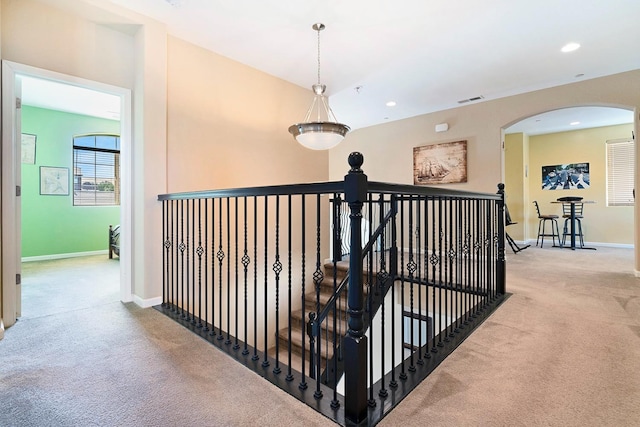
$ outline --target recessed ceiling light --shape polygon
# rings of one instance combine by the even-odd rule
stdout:
[[[575,122],[571,122],[570,125],[573,126],[578,125],[581,123],[578,121],[573,121]]]
[[[387,105],[385,106],[392,107],[396,106],[396,102],[394,101],[389,101],[385,104]]]
[[[584,73],[579,73],[578,75],[577,73],[575,77],[577,78],[580,78],[584,76]]]
[[[565,53],[574,51],[580,48],[580,44],[573,42],[571,42],[562,47],[561,51]]]

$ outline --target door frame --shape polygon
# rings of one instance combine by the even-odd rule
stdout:
[[[15,284],[16,275],[20,272],[21,255],[20,250],[20,208],[15,189],[20,183],[20,151],[21,143],[18,135],[20,114],[16,107],[16,98],[20,89],[17,76],[27,76],[85,88],[114,95],[120,98],[121,113],[120,124],[121,152],[121,195],[120,218],[121,233],[120,244],[120,298],[123,303],[133,301],[132,282],[132,199],[132,126],[131,89],[124,88],[34,67],[9,61],[2,60],[2,237],[1,245],[2,263],[2,280],[1,284],[2,318],[6,327],[12,326],[19,314],[19,290]]]

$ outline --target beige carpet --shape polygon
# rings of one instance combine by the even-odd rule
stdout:
[[[407,398],[379,424],[383,426],[410,425],[457,426],[640,426],[640,280],[633,276],[633,250],[599,248],[596,252],[530,248],[516,255],[509,253],[507,287],[513,295]],[[331,421],[291,397],[153,309],[143,309],[113,301],[24,318],[7,330],[0,346],[0,426],[159,426],[332,425]]]

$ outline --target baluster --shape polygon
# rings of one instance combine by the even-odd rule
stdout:
[[[235,294],[234,301],[235,308],[234,312],[235,336],[235,342],[233,348],[235,350],[239,349],[240,347],[238,339],[239,333],[239,325],[238,320],[239,312],[238,308],[239,300],[238,267],[239,264],[238,259],[238,233],[238,197],[235,197],[234,200],[235,205],[234,214],[234,234],[235,238],[234,245],[234,254],[235,252],[234,263],[235,272],[233,281],[234,283],[234,290]],[[231,329],[229,326],[229,330]]]
[[[249,355],[248,344],[249,339],[248,336],[248,266],[250,263],[250,259],[248,253],[248,237],[247,214],[247,199],[246,195],[243,199],[243,216],[244,234],[243,232],[244,240],[244,248],[242,260],[242,263],[244,271],[244,348],[242,352],[243,355]]]
[[[208,242],[209,236],[208,211],[209,199],[205,199],[204,206],[204,247],[203,245],[204,251],[204,308],[205,311],[204,316],[204,320],[203,331],[208,332],[209,330],[209,318],[208,314],[209,310],[209,298],[208,294],[209,284],[209,277],[208,273],[209,257],[208,259],[209,249],[208,251],[209,246]]]
[[[275,274],[275,344],[276,342],[275,351],[275,366],[273,370],[273,374],[280,374],[281,370],[279,364],[279,296],[280,274],[282,270],[282,265],[280,261],[280,256],[279,237],[280,229],[279,225],[280,219],[280,196],[276,195],[275,231],[275,260],[272,268]]]
[[[388,395],[385,385],[385,355],[386,349],[385,344],[386,342],[385,337],[386,333],[385,328],[385,295],[386,285],[388,278],[386,270],[386,262],[385,258],[386,246],[386,235],[385,231],[387,226],[385,225],[379,238],[380,245],[378,249],[380,252],[380,267],[377,276],[377,281],[378,285],[381,290],[381,341],[380,345],[381,363],[381,387],[378,394],[381,398],[386,398]],[[385,214],[384,209],[384,198],[383,194],[379,194],[379,219],[379,224],[383,223]],[[392,341],[392,354],[394,351]],[[371,322],[373,320],[371,315]]]
[[[198,319],[197,328],[202,328],[202,262],[202,256],[204,252],[202,245],[202,224],[201,199],[198,199],[198,246],[196,252],[198,255]]]
[[[267,368],[270,364],[267,354],[268,346],[268,316],[269,312],[268,307],[268,196],[264,196],[264,359],[261,366]]]
[[[219,243],[217,255],[218,260],[219,290],[218,306],[219,324],[219,334],[216,340],[224,340],[224,331],[222,319],[223,313],[222,305],[223,303],[223,263],[225,256],[223,249],[223,209],[222,211],[223,198],[220,198],[218,207],[219,209],[218,215],[219,227]]]
[[[180,309],[179,313],[183,319],[186,317],[184,313],[184,305],[185,301],[184,296],[184,276],[185,272],[184,263],[184,254],[186,247],[184,241],[184,200],[180,200],[180,218],[181,224],[180,237],[181,241],[180,246],[180,268],[179,272],[180,276],[180,289],[181,293],[180,304]]]
[[[374,249],[373,248],[366,254],[368,267],[366,271],[368,292],[367,300],[368,300],[367,308],[369,319],[369,329],[371,332],[368,337],[369,347],[368,357],[369,373],[369,384],[374,384],[374,369],[373,365],[374,343],[373,318],[373,304],[374,294],[377,295],[379,293],[377,284],[373,284],[374,257],[373,254]],[[373,206],[372,193],[367,193],[367,200],[368,210],[366,219],[368,231],[367,242],[370,242],[372,238],[373,216]],[[372,408],[376,406],[376,402],[374,398],[373,387],[369,387],[369,393],[368,406]]]
[[[292,198],[291,194],[288,194],[288,230],[287,234],[288,252],[288,309],[287,307],[288,315],[288,368],[287,370],[286,381],[293,381],[294,378],[292,372],[292,359],[291,355],[292,351],[292,318],[291,314],[292,298],[292,228]]]
[[[429,349],[429,344],[430,340],[429,338],[433,336],[432,330],[433,320],[436,314],[432,313],[432,317],[429,316],[429,286],[433,287],[435,283],[433,277],[430,277],[429,270],[429,226],[428,228],[429,220],[429,203],[428,196],[424,196],[423,202],[424,208],[423,207],[424,213],[424,264],[425,284],[426,282],[424,301],[425,299],[426,325],[425,325],[427,329],[424,356],[426,359],[430,359],[431,355]],[[429,319],[432,319],[430,324]]]
[[[190,291],[190,287],[193,288],[193,280],[190,280],[194,269],[190,267],[190,260],[193,264],[193,257],[190,256],[191,247],[190,230],[192,227],[192,221],[189,220],[190,216],[189,215],[192,210],[189,205],[192,204],[192,200],[187,200],[186,203],[186,268],[185,276],[186,276],[186,318],[185,320],[191,322],[193,317],[192,314],[193,308],[190,304],[190,294],[192,297],[193,293]]]
[[[177,312],[178,296],[178,285],[179,287],[178,278],[178,245],[172,244],[172,271],[171,275],[172,285],[172,306],[171,311],[175,313]],[[172,201],[172,224],[171,228],[172,238],[172,242],[178,242],[178,228],[177,224],[178,218],[178,201]],[[175,209],[175,215],[174,212],[174,207]]]
[[[410,320],[410,365],[408,369],[411,373],[416,371],[414,358],[415,354],[414,347],[415,349],[414,338],[414,297],[415,273],[417,265],[414,259],[415,257],[413,244],[414,226],[414,212],[413,195],[409,195],[408,215],[409,215],[408,219],[409,223],[408,227],[409,261],[407,265],[407,270],[409,275]]]
[[[216,303],[215,292],[215,282],[216,278],[215,263],[216,254],[215,247],[216,226],[215,228],[216,221],[215,214],[216,213],[215,206],[215,198],[211,198],[211,203],[211,273],[211,327],[210,336],[216,336],[215,321],[216,308],[215,303]]]
[[[231,198],[227,198],[226,203],[226,232],[227,254],[226,261],[227,259],[226,268],[227,277],[226,284],[226,334],[227,336],[225,342],[226,345],[230,345],[232,342],[230,334],[231,326],[231,254],[231,215],[230,211],[231,207]]]
[[[167,296],[168,292],[166,291],[168,282],[167,281],[167,276],[166,272],[169,267],[167,252],[163,251],[162,288],[162,302],[161,306],[166,308],[167,304]],[[167,232],[168,227],[167,218],[167,210],[168,202],[163,200],[162,205],[162,239],[163,247],[166,251],[165,243],[168,241]],[[109,248],[110,260],[112,256],[111,252],[112,250],[111,243],[112,245],[112,227],[110,224],[109,229]]]
[[[391,195],[391,208],[393,211],[391,231],[390,272],[392,289],[391,312],[392,323],[391,332],[391,346],[392,350],[391,355],[391,379],[389,385],[392,389],[396,389],[398,385],[395,375],[396,371],[395,366],[396,368],[395,346],[397,345],[395,333],[396,329],[395,296],[395,279],[396,281],[398,271],[397,266],[398,257],[397,250],[397,223],[396,219],[397,215],[397,200],[395,195]]]
[[[301,324],[302,334],[301,338],[302,348],[301,379],[300,383],[298,387],[302,390],[306,390],[308,387],[305,376],[306,368],[305,362],[306,356],[306,350],[305,329],[306,325],[305,321],[306,313],[306,276],[305,272],[306,250],[306,195],[301,195],[301,216],[302,220],[301,223],[302,227],[301,234],[301,276],[302,280],[301,291],[301,301],[302,305]]]
[[[257,308],[258,296],[257,281],[258,283],[257,274],[258,265],[257,250],[257,242],[258,232],[257,213],[258,197],[254,195],[253,200],[254,209],[253,213],[254,223],[253,230],[254,228],[254,239],[253,244],[254,250],[253,255],[254,261],[253,265],[254,269],[254,293],[253,291],[254,299],[254,311],[253,315],[254,321],[254,353],[251,360],[256,361],[260,359],[257,352],[258,344],[257,340],[258,334],[258,321]],[[266,294],[265,299],[266,301]]]
[[[440,327],[441,313],[435,308],[437,307],[436,286],[440,284],[438,281],[437,268],[439,261],[437,253],[438,249],[436,242],[437,242],[438,230],[439,225],[436,220],[437,214],[438,200],[434,197],[431,198],[432,216],[432,252],[430,256],[430,262],[432,266],[432,279],[433,283],[432,290],[432,309],[434,313],[432,347],[431,352],[434,353],[438,352],[436,336],[439,336],[439,331],[436,327],[436,319]]]
[[[404,319],[405,311],[405,261],[405,211],[406,199],[402,198],[400,206],[400,249],[401,247],[400,256],[400,276],[401,280],[400,305],[402,312],[401,316],[402,320],[400,326],[401,330],[400,332],[402,345],[401,368],[401,372],[398,379],[405,381],[408,378],[405,369],[405,363],[406,359],[404,355],[404,345],[406,332]]]
[[[417,300],[418,302],[418,339],[417,350],[418,358],[417,362],[420,366],[424,364],[422,356],[422,291],[424,280],[423,282],[422,267],[422,255],[423,249],[421,245],[421,197],[417,196],[416,201],[416,259],[417,257],[416,266],[417,267],[416,274],[418,294]]]
[[[324,274],[321,263],[321,199],[318,193],[316,204],[316,270],[314,271],[313,278],[316,294],[316,312],[309,315],[311,323],[317,317],[320,312],[320,290],[321,284],[324,279]],[[311,328],[312,324],[310,324],[310,354],[309,377],[316,380],[316,390],[313,396],[318,399],[322,397],[322,393],[320,389],[320,371],[319,367],[320,351],[320,337],[317,337],[318,345],[315,345],[316,333],[316,328]]]

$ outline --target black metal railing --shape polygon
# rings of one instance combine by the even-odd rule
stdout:
[[[288,392],[341,424],[375,424],[420,382],[502,301],[505,295],[504,202],[501,186],[499,194],[482,194],[413,186],[369,182],[361,169],[362,155],[353,152],[349,159],[351,168],[344,181],[309,184],[161,195],[163,214],[163,305],[156,307]]]

